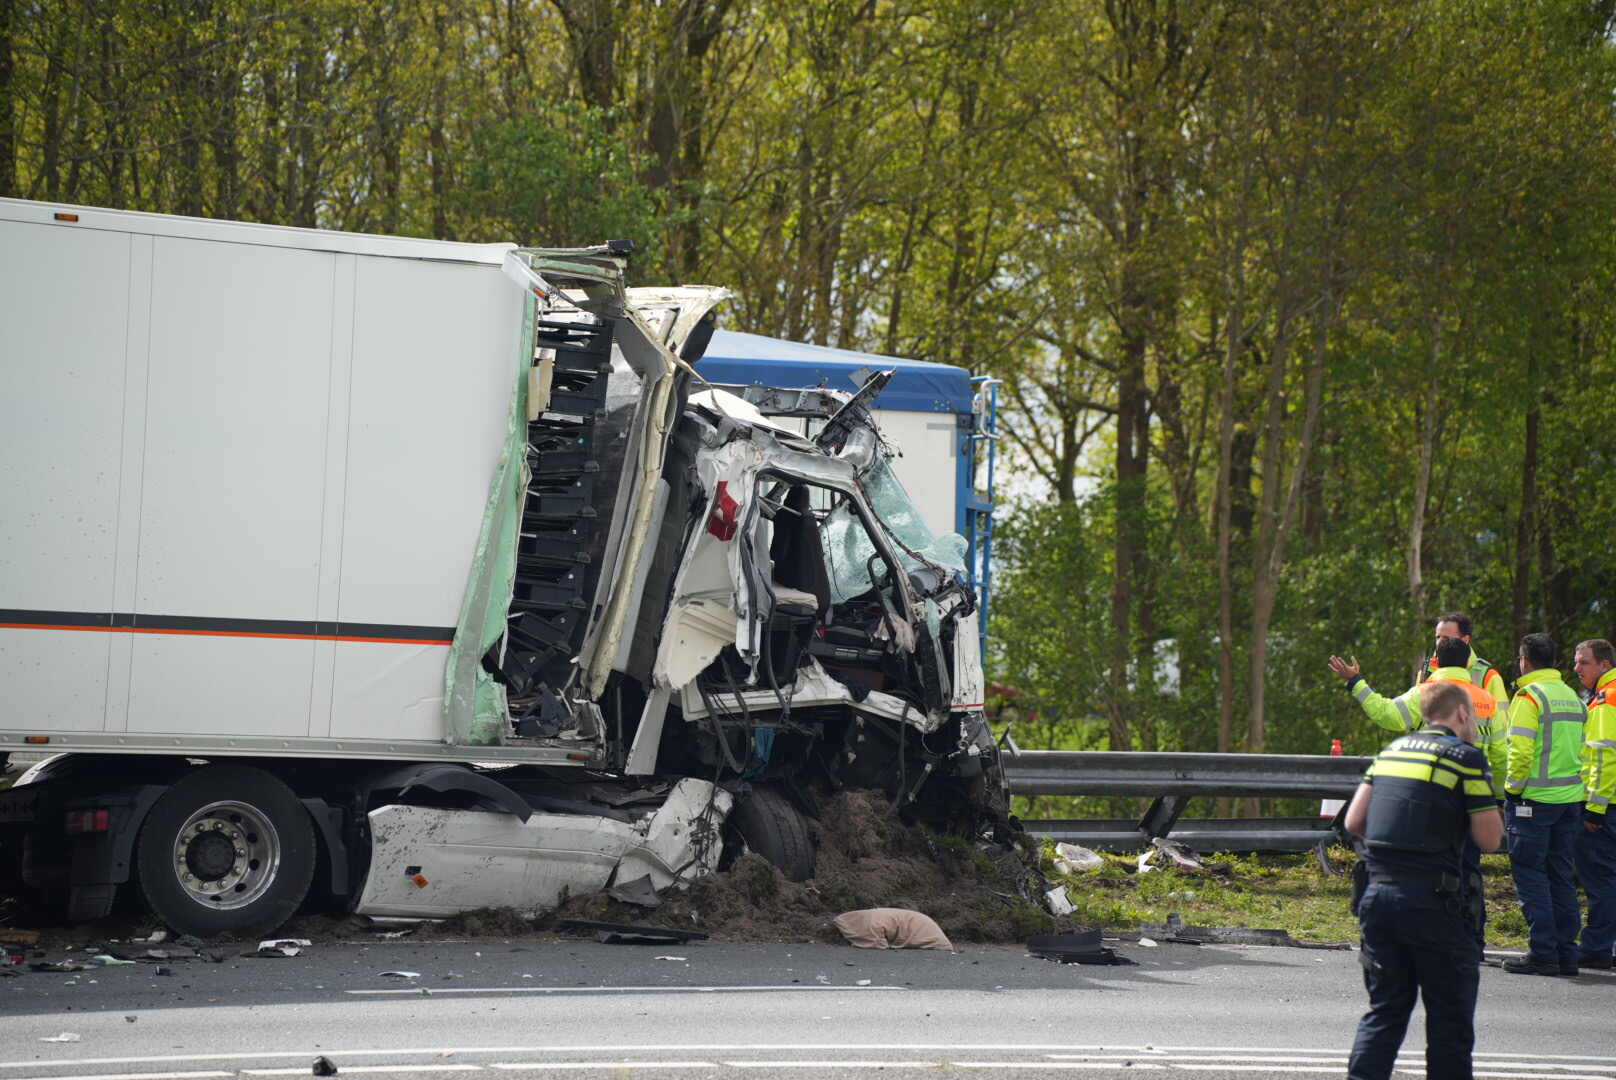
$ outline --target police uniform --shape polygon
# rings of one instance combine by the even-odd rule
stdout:
[[[1479,882],[1464,872],[1460,853],[1470,834],[1470,814],[1495,811],[1496,803],[1485,753],[1438,724],[1392,741],[1377,757],[1364,778],[1373,788],[1363,834],[1363,861],[1369,877],[1357,910],[1362,934],[1362,965],[1371,1007],[1360,1022],[1349,1065],[1350,1080],[1382,1080],[1391,1074],[1417,995],[1423,998],[1427,1017],[1427,1080],[1470,1078],[1481,946],[1478,918],[1469,911],[1471,900],[1480,906]]]

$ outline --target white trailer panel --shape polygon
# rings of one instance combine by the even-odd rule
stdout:
[[[272,620],[311,620],[318,589],[335,255],[159,237],[152,266],[152,315],[136,611],[155,615]]]
[[[522,322],[522,298],[496,268],[369,258],[359,260],[354,306],[354,339],[339,618],[344,622],[454,626],[491,479],[499,462]]]
[[[211,634],[135,633],[133,639],[127,729],[131,733],[187,735],[217,733],[267,737],[299,737],[308,735],[315,641],[305,638],[217,636]]]
[[[444,753],[443,670],[504,437],[520,343],[525,297],[498,272],[505,245],[474,246],[0,201],[0,362],[11,391],[0,398],[0,673],[9,697],[0,726],[21,734],[52,734],[52,745],[162,750],[166,736],[194,736],[185,745],[327,753],[298,739],[360,740],[391,756],[417,739],[432,756]]]
[[[71,233],[43,225],[8,224],[2,240],[9,253],[0,263],[0,292],[5,308],[0,323],[0,350],[5,388],[0,399],[0,561],[0,608],[108,610],[113,598],[113,565],[109,555],[115,543],[128,321],[130,238],[121,234]]]

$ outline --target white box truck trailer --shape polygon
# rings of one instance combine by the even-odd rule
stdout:
[[[250,934],[277,926],[311,899],[368,915],[429,916],[497,904],[533,909],[616,882],[668,887],[749,845],[798,878],[811,875],[813,793],[842,785],[885,787],[907,814],[974,834],[1007,828],[1005,787],[984,719],[973,601],[947,539],[933,536],[890,472],[890,451],[865,405],[883,377],[856,394],[718,391],[695,374],[722,288],[625,289],[625,246],[559,251],[346,234],[0,199],[0,753],[50,753],[0,795],[0,892],[60,904],[73,919],[100,916],[125,889],[182,932]],[[825,422],[812,440],[784,420],[804,414]]]

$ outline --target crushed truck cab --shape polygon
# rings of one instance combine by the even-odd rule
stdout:
[[[700,363],[726,289],[626,287],[626,245],[558,251],[363,236],[0,200],[0,347],[15,391],[0,406],[0,521],[9,557],[0,565],[0,750],[55,753],[0,794],[0,890],[63,906],[75,918],[104,914],[119,890],[135,890],[173,927],[195,933],[258,933],[312,902],[365,914],[438,916],[481,906],[550,907],[562,897],[632,883],[671,888],[751,846],[800,879],[812,875],[814,794],[844,786],[883,788],[906,815],[976,837],[1008,829],[1006,788],[982,710],[980,646],[959,536],[932,534],[896,479],[871,404],[888,377],[876,372],[856,391],[709,384]]]

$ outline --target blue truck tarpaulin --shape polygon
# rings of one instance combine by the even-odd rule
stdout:
[[[852,393],[859,386],[851,377],[855,372],[894,369],[894,377],[875,402],[875,407],[882,410],[968,414],[972,411],[973,389],[968,371],[953,366],[792,342],[754,334],[717,330],[696,369],[703,377],[715,383],[749,385],[755,383],[791,388],[820,385]]]

